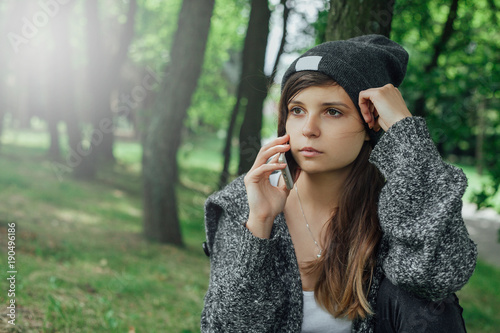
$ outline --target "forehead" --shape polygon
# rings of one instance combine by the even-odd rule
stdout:
[[[324,86],[311,86],[301,90],[294,96],[292,98],[289,103],[299,102],[304,103],[312,104],[337,103],[341,103],[345,104],[350,108],[355,108],[353,103],[349,96],[343,88],[339,85],[328,85]]]

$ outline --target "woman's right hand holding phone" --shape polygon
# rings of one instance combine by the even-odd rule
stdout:
[[[278,162],[279,153],[284,153],[290,149],[288,142],[290,136],[286,134],[275,139],[261,148],[252,167],[248,172],[244,178],[250,211],[248,220],[246,226],[256,237],[269,239],[274,219],[279,213],[283,211],[287,198],[290,192],[284,184],[278,187],[271,185],[269,177],[273,171],[285,169],[286,164]],[[274,155],[273,159],[266,163]]]

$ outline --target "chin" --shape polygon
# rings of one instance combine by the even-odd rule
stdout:
[[[341,165],[325,166],[324,163],[318,164],[320,163],[309,163],[302,161],[298,165],[302,171],[308,174],[314,175],[324,173],[334,173],[342,171],[345,171],[351,168],[352,164],[352,163],[343,164]]]
[[[304,172],[310,174],[316,174],[325,172],[329,171],[329,170],[321,166],[308,165],[308,163],[302,163],[297,166],[301,169],[301,172]]]

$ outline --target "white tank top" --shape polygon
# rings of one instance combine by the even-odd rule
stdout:
[[[351,332],[352,321],[346,319],[333,317],[331,314],[319,306],[315,300],[313,291],[303,291],[303,320],[301,332],[304,333],[347,333]]]
[[[314,297],[314,291],[303,291],[303,320],[301,332],[304,333],[347,333],[351,332],[352,321],[346,319],[333,317],[331,314],[318,305]],[[281,172],[277,172],[270,175],[270,181],[273,186],[277,186]]]

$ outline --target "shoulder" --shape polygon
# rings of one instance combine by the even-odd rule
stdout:
[[[213,193],[207,199],[205,203],[205,210],[216,209],[221,209],[229,212],[239,208],[240,209],[244,209],[248,206],[247,201],[247,197],[246,188],[244,183],[244,179],[245,173],[235,179],[221,190]]]
[[[211,251],[217,231],[221,229],[221,224],[226,226],[238,224],[243,224],[248,220],[249,209],[245,184],[244,183],[244,174],[235,179],[221,190],[214,193],[208,197],[205,203],[205,227],[206,235],[209,251]],[[226,222],[221,222],[221,220]]]

